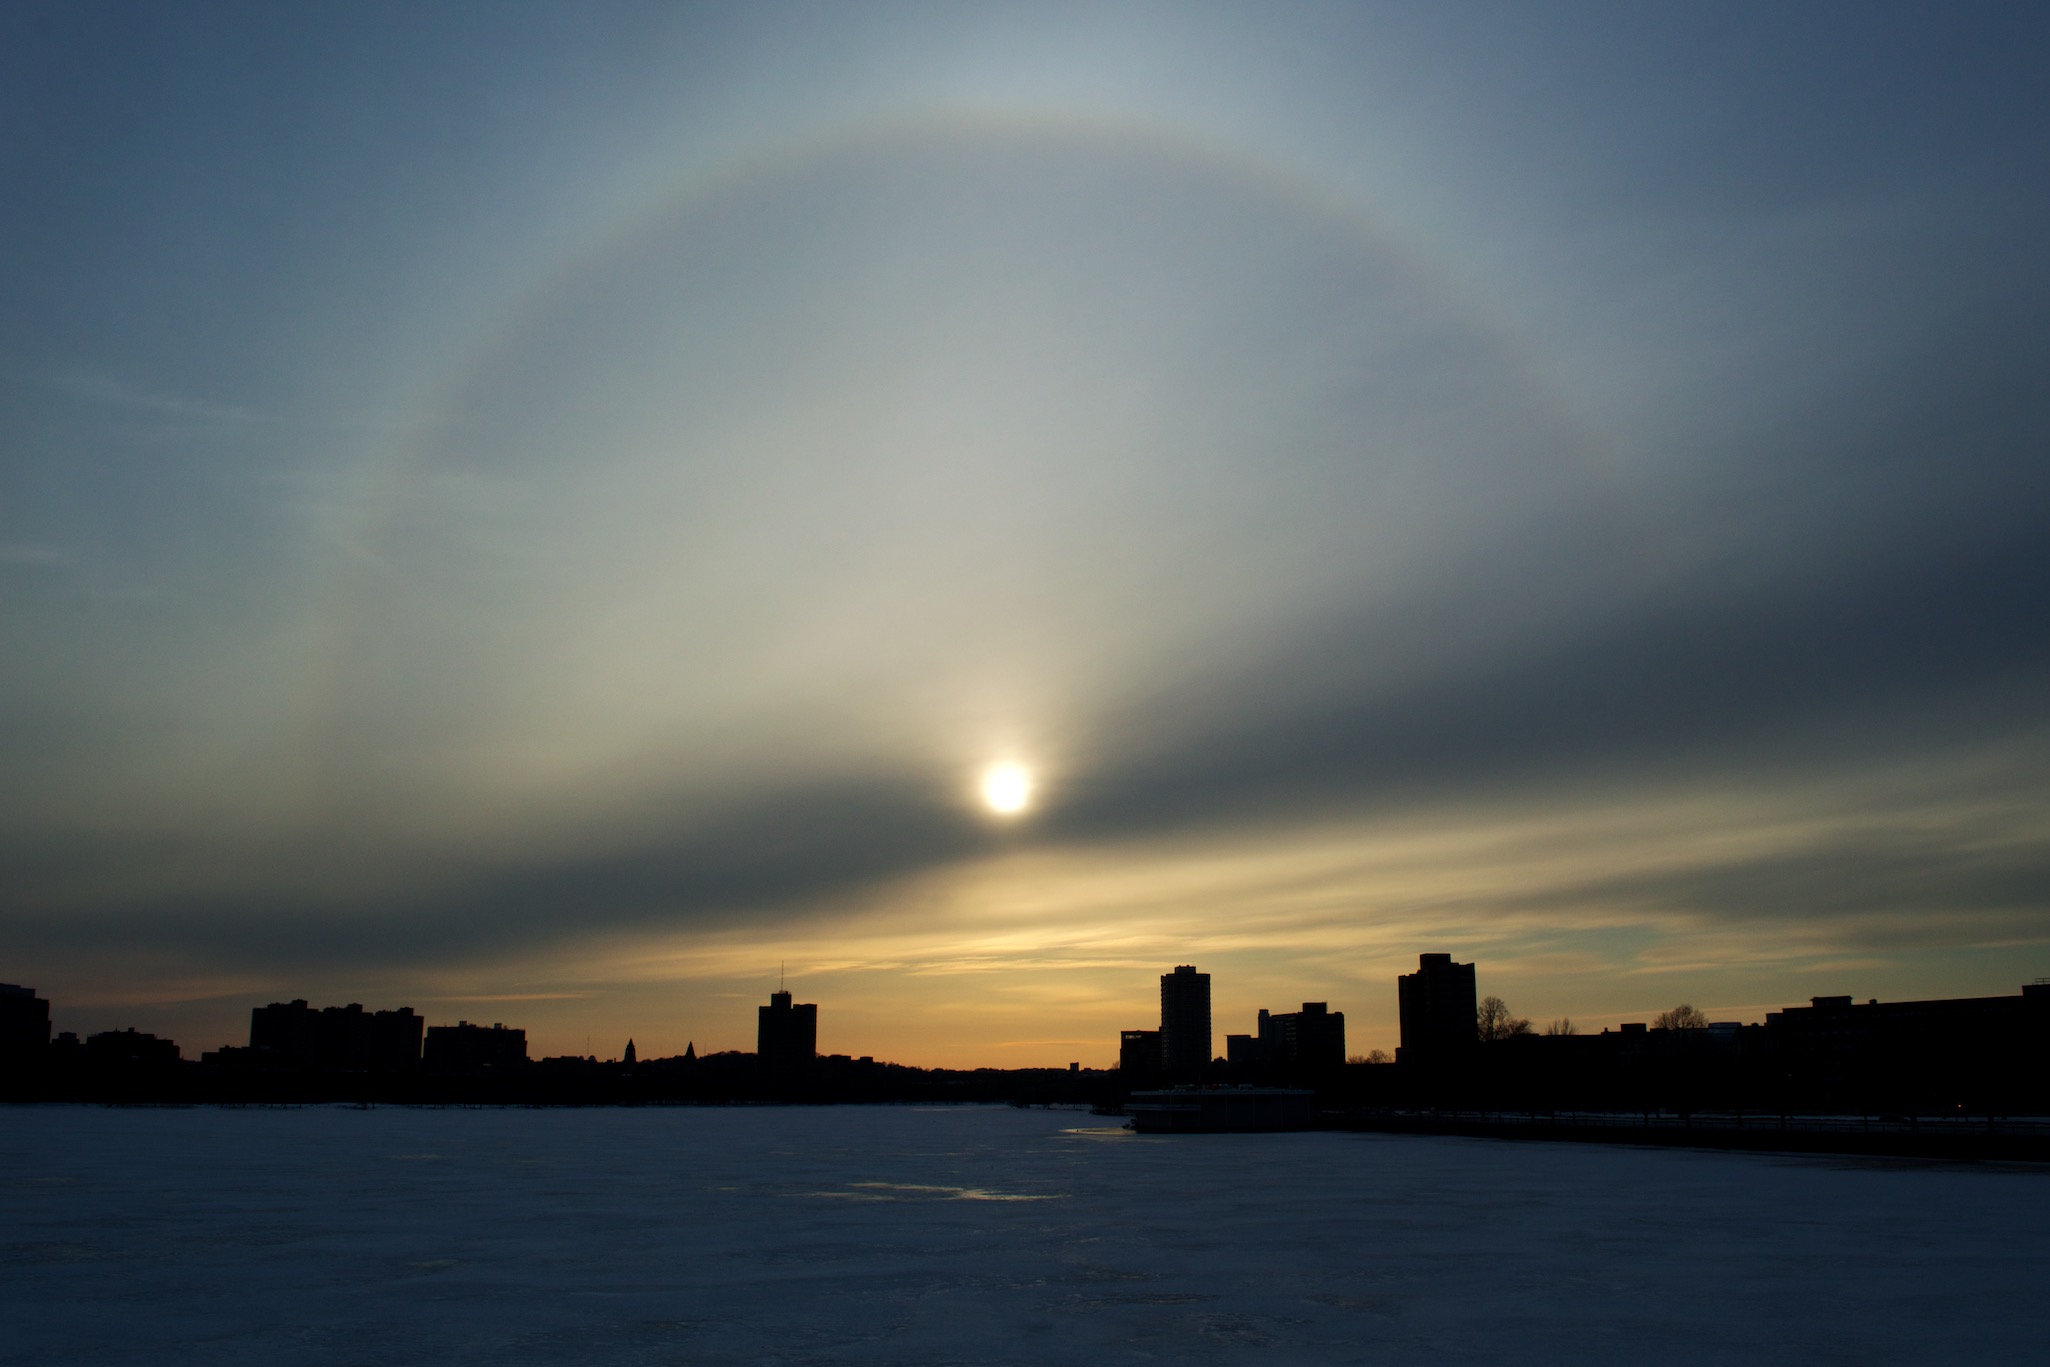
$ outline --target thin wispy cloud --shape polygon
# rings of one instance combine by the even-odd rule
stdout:
[[[45,385],[74,401],[138,413],[198,423],[237,424],[267,421],[267,416],[251,408],[134,384],[104,373],[64,372],[43,377]]]
[[[15,566],[30,569],[57,569],[66,568],[76,563],[76,555],[66,548],[54,545],[26,543],[0,543],[0,565]]]

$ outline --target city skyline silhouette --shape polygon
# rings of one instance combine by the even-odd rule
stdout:
[[[1713,1020],[1689,1003],[1594,1034],[1563,1018],[1538,1031],[1497,996],[1477,994],[1477,965],[1428,951],[1394,983],[1403,1025],[1395,1053],[1347,1054],[1344,1011],[1313,1001],[1289,1012],[1260,1009],[1253,1032],[1226,1035],[1216,1055],[1210,975],[1187,963],[1159,975],[1158,1023],[1120,1031],[1115,1067],[923,1069],[819,1047],[820,1008],[780,985],[758,1009],[755,1049],[644,1057],[630,1037],[618,1056],[531,1056],[524,1029],[506,1024],[430,1024],[412,1010],[274,1003],[252,1010],[247,1043],[185,1058],[176,1042],[131,1029],[86,1035],[54,1031],[49,1003],[25,987],[0,983],[0,1100],[40,1101],[545,1105],[932,1102],[1086,1106],[1147,1133],[1328,1129],[1924,1157],[2050,1161],[2050,1074],[2050,979],[2005,996],[1895,1002],[1822,995],[1751,1022]]]

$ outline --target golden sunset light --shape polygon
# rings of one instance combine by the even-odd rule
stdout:
[[[1033,794],[1033,783],[1030,771],[1018,763],[1006,762],[994,765],[984,771],[979,785],[982,801],[989,811],[1000,816],[1014,816],[1022,813],[1030,806]]]

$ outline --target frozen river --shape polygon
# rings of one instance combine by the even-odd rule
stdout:
[[[0,1362],[275,1364],[454,1363],[1423,1363],[2042,1363],[2050,1272],[2050,1172],[1374,1135],[1129,1136],[1084,1113],[1001,1109],[163,1110],[0,1108]]]

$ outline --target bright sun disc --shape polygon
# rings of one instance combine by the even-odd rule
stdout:
[[[1024,810],[1029,804],[1032,790],[1031,775],[1023,766],[1011,762],[993,766],[984,772],[981,784],[981,791],[984,802],[991,811],[1000,815],[1014,815]]]

